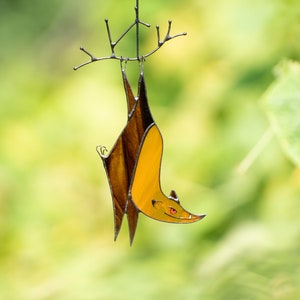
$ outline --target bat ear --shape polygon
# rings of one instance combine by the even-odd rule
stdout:
[[[171,190],[170,194],[170,198],[174,200],[179,203],[179,200],[177,195],[175,191],[173,190]]]

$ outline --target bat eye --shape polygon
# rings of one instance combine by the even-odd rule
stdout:
[[[170,206],[170,214],[173,215],[177,213],[177,210]]]

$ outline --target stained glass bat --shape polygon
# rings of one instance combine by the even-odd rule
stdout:
[[[141,71],[138,86],[138,97],[134,96],[124,70],[122,70],[123,81],[127,102],[127,123],[109,153],[106,155],[107,149],[103,146],[98,146],[97,150],[102,160],[108,180],[112,197],[114,216],[114,237],[116,241],[122,224],[124,214],[127,214],[130,241],[132,245],[137,225],[139,212],[156,220],[174,223],[191,223],[202,219],[206,215],[195,215],[188,212],[181,206],[175,191],[171,191],[170,196],[166,196],[161,190],[160,181],[160,172],[163,148],[163,140],[160,132],[152,117],[148,104],[144,76]],[[80,49],[91,59],[73,68],[76,70],[93,62],[105,60],[118,60],[122,62],[137,61],[144,64],[145,59],[155,53],[167,42],[177,37],[186,35],[186,32],[171,35],[172,20],[168,20],[168,28],[165,36],[161,40],[160,27],[156,25],[157,39],[157,46],[148,53],[141,55],[139,48],[139,29],[140,25],[150,27],[150,25],[142,21],[139,17],[139,0],[136,0],[135,13],[135,19],[119,37],[113,41],[108,20],[105,19],[107,33],[111,50],[110,56],[97,57],[82,47]],[[119,43],[134,27],[136,32],[136,55],[125,57],[116,53],[115,48]]]
[[[189,213],[182,208],[176,194],[173,190],[168,198],[162,192],[160,186],[160,169],[163,144],[162,138],[157,126],[154,121],[149,108],[146,91],[144,76],[142,72],[140,75],[138,89],[138,98],[134,97],[132,90],[128,81],[124,70],[122,70],[123,81],[127,102],[127,107],[128,121],[113,147],[107,156],[104,153],[106,148],[102,147],[97,148],[102,159],[109,183],[112,196],[114,214],[115,232],[115,241],[120,230],[124,214],[127,214],[130,238],[132,244],[135,233],[138,219],[138,213],[141,212],[150,217],[160,221],[175,223],[191,223],[201,219],[206,215],[194,215]]]

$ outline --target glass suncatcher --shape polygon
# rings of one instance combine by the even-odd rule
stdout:
[[[145,59],[153,54],[169,40],[186,34],[185,32],[174,35],[170,35],[172,22],[168,20],[168,29],[165,37],[161,40],[159,26],[156,26],[157,36],[157,47],[145,55],[140,55],[139,44],[139,25],[150,27],[150,25],[140,20],[139,15],[139,0],[136,0],[135,13],[135,20],[121,35],[114,43],[112,40],[108,20],[105,20],[111,51],[110,56],[96,57],[82,47],[80,49],[89,56],[90,60],[77,66],[74,70],[96,61],[111,59],[121,61],[121,70],[127,102],[127,123],[110,151],[104,146],[97,146],[97,150],[102,160],[108,180],[112,197],[114,217],[114,239],[116,240],[121,227],[124,214],[127,214],[130,241],[132,245],[137,225],[139,212],[158,221],[183,224],[198,221],[205,217],[205,214],[198,215],[190,213],[182,207],[174,189],[168,197],[162,192],[160,182],[160,172],[163,148],[163,138],[152,116],[148,103],[144,75],[144,67]],[[115,48],[118,44],[133,27],[136,31],[136,56],[126,57],[116,54]],[[140,73],[138,85],[138,94],[135,98],[126,75],[126,63],[137,60],[140,64]]]

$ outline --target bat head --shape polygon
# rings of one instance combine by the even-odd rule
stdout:
[[[158,219],[162,221],[174,223],[191,223],[200,220],[206,216],[204,215],[198,215],[192,214],[185,210],[180,204],[179,198],[174,190],[172,190],[169,197],[164,197],[166,198],[160,200],[153,199],[152,201],[152,205],[155,211],[155,215],[156,219]]]

